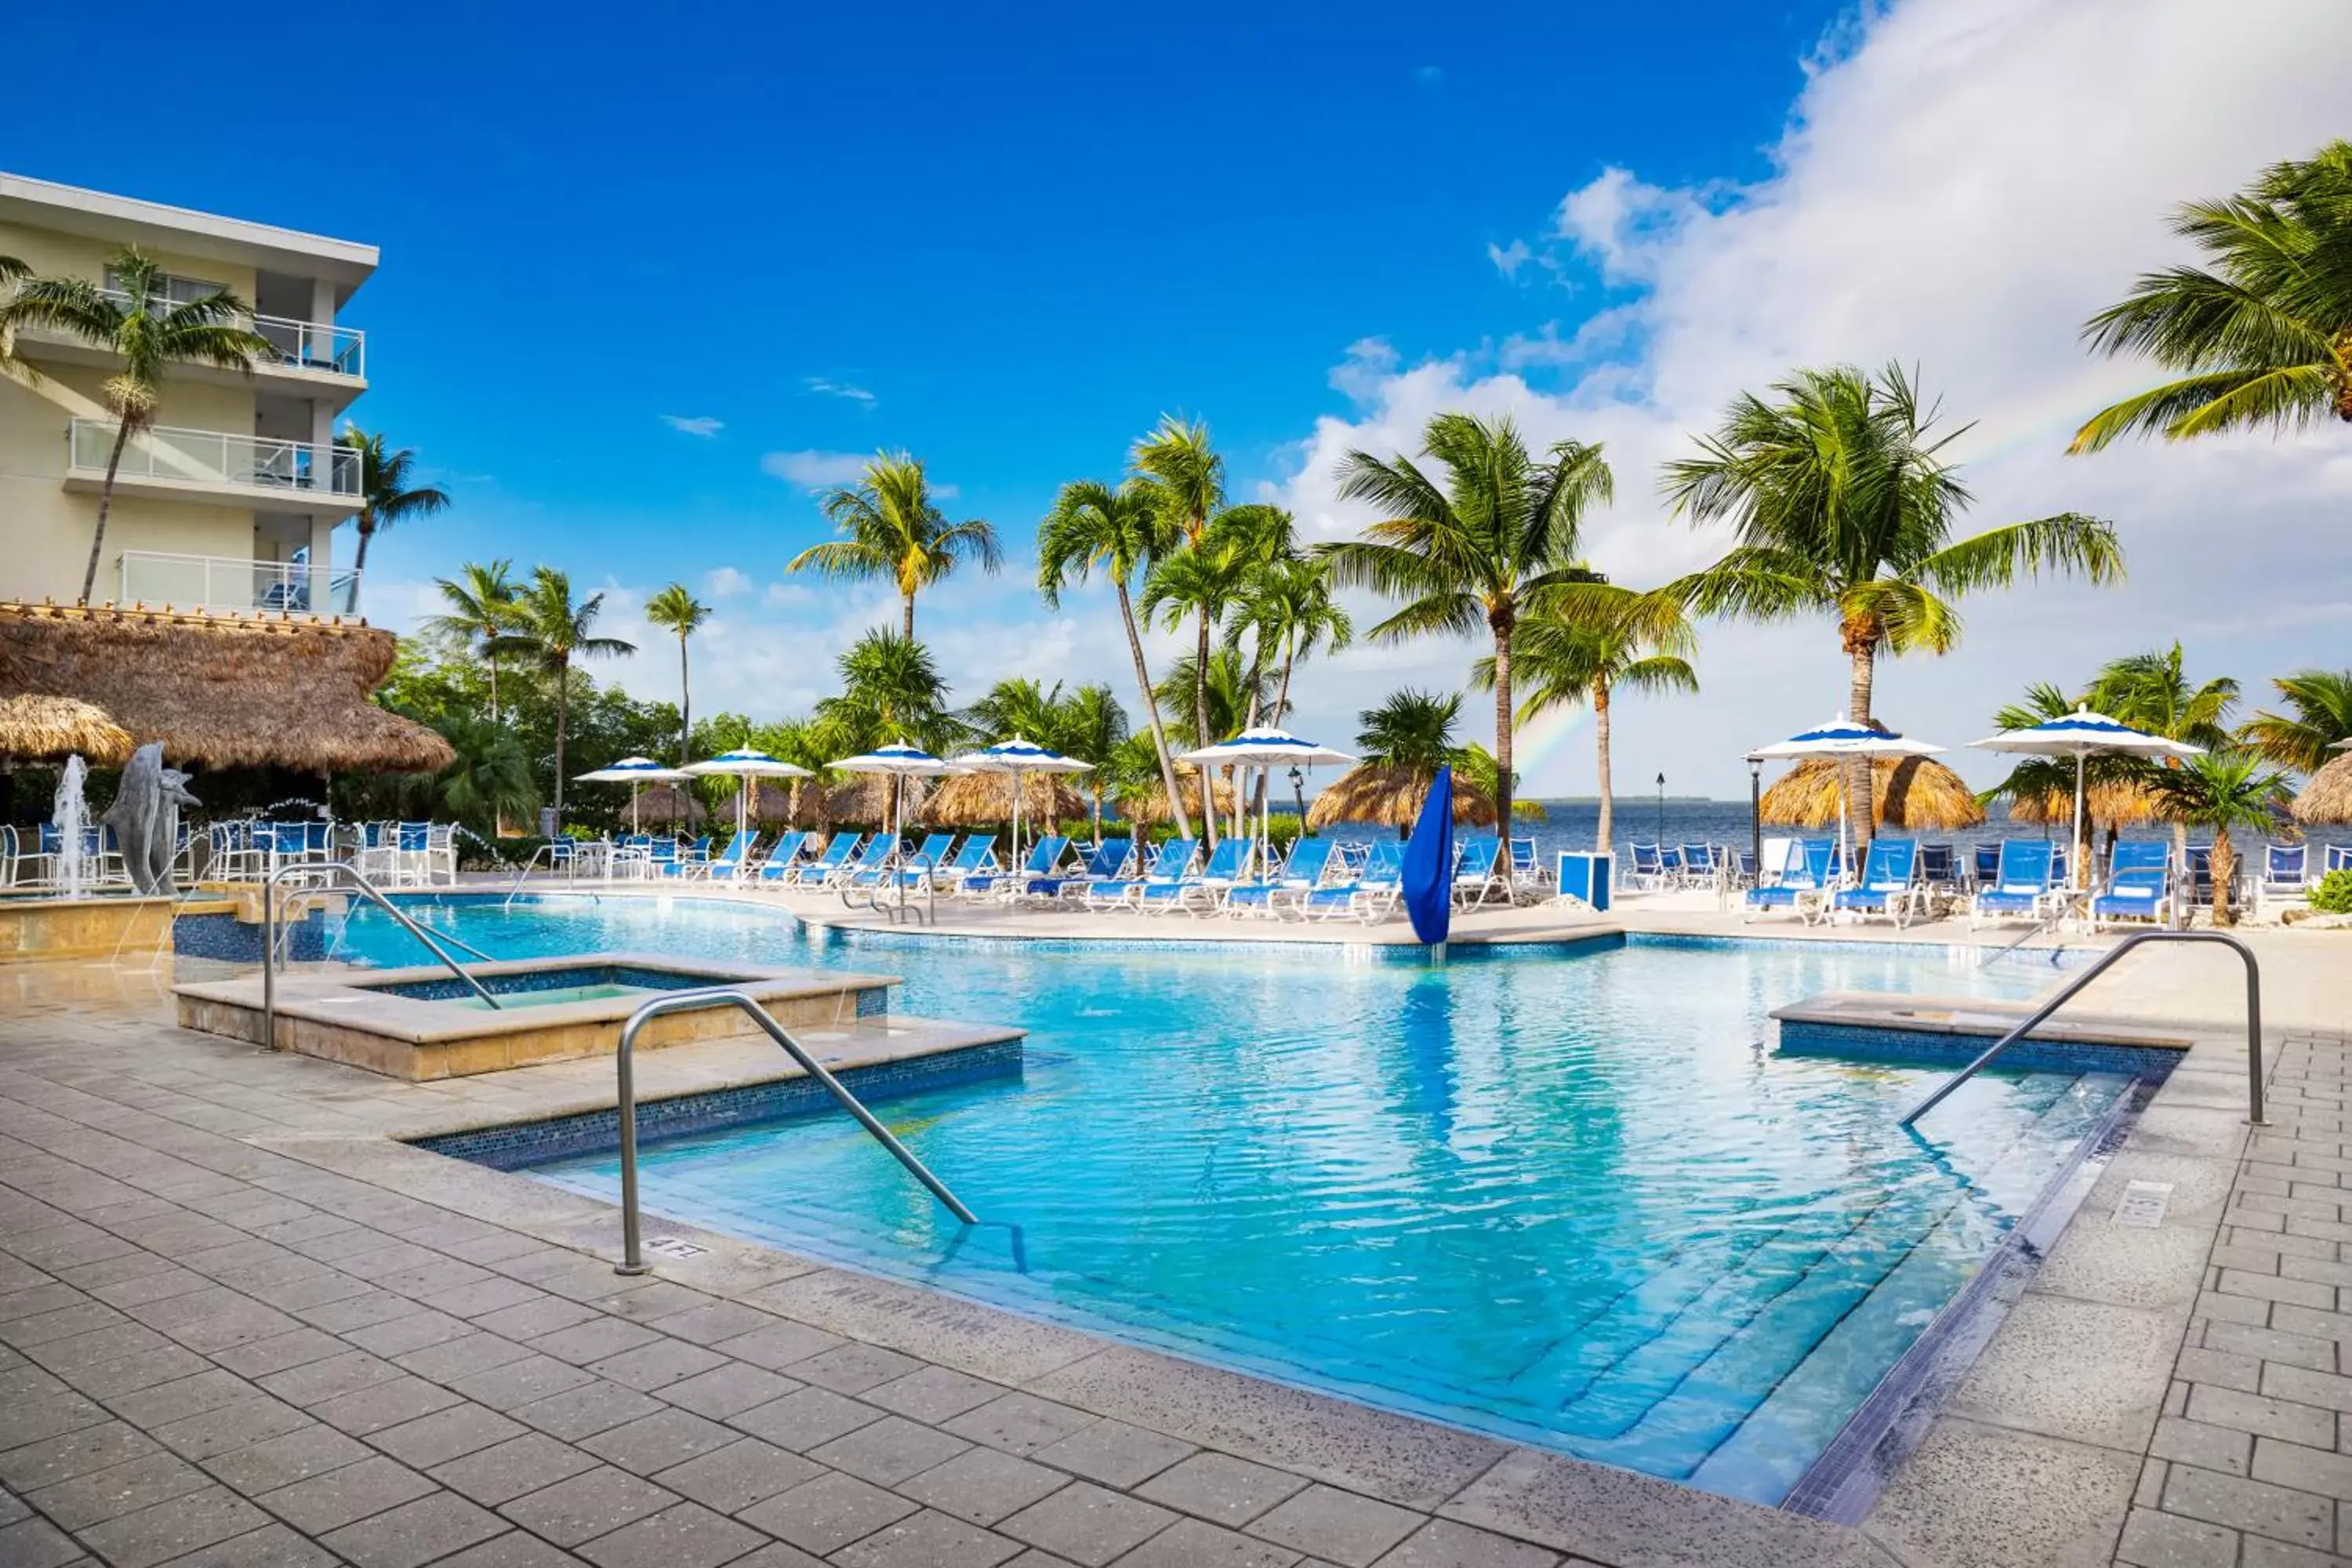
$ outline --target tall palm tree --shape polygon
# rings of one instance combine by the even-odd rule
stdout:
[[[867,465],[859,484],[834,489],[819,502],[825,516],[845,537],[814,545],[800,552],[786,566],[789,573],[813,570],[828,576],[847,579],[887,579],[894,584],[903,601],[902,637],[913,638],[916,595],[970,560],[992,575],[1001,566],[1001,552],[992,527],[982,519],[950,522],[935,503],[923,463],[906,452],[880,454]]]
[[[1158,616],[1171,633],[1191,619],[1198,627],[1197,651],[1180,663],[1192,673],[1195,746],[1205,746],[1235,731],[1249,721],[1249,716],[1236,715],[1238,722],[1211,728],[1212,697],[1209,683],[1215,668],[1210,635],[1242,592],[1251,571],[1246,557],[1207,538],[1159,560],[1146,578],[1139,607],[1147,622]],[[1216,814],[1204,808],[1204,835],[1213,850],[1219,837]],[[1261,687],[1254,672],[1247,688],[1255,694]],[[1255,716],[1255,700],[1247,713]]]
[[[600,592],[575,603],[567,573],[543,565],[535,568],[530,584],[514,598],[506,627],[490,642],[493,652],[520,654],[533,662],[551,681],[556,700],[553,805],[560,832],[564,801],[565,761],[572,668],[573,659],[634,654],[635,645],[622,639],[595,636],[592,628],[601,614],[605,595]]]
[[[348,423],[339,437],[339,445],[360,454],[362,508],[355,520],[358,542],[352,568],[363,585],[368,553],[373,534],[404,520],[439,514],[452,504],[447,492],[436,486],[410,483],[416,455],[413,448],[390,449],[383,432],[368,433]]]
[[[1000,680],[967,710],[965,718],[987,741],[1000,742],[1020,737],[1052,749],[1060,749],[1056,731],[1061,722],[1062,687],[1060,681],[1046,689],[1034,679],[1016,677]]]
[[[2224,677],[2192,683],[2186,671],[2182,647],[2177,640],[2168,650],[2152,650],[2111,660],[2098,670],[2084,699],[2090,706],[2137,729],[2203,748],[2209,754],[2227,751],[2231,743],[2225,721],[2240,693],[2237,680]],[[2154,793],[2158,776],[2178,770],[2182,759],[2168,758],[2158,763],[2124,762],[2137,775],[2142,788]],[[2175,862],[2186,865],[2189,818],[2173,816]]]
[[[1851,668],[1846,711],[1856,723],[1871,723],[1875,664],[1882,653],[1948,652],[1958,639],[1961,620],[1951,598],[2053,571],[2076,572],[2102,584],[2123,575],[2122,552],[2111,524],[2073,512],[2018,522],[1955,540],[1956,524],[1972,500],[1944,450],[1967,426],[1939,434],[1934,407],[1923,408],[1910,377],[1892,363],[1874,377],[1852,367],[1799,371],[1772,387],[1775,402],[1744,394],[1730,405],[1716,432],[1699,438],[1700,455],[1666,465],[1665,489],[1678,516],[1734,524],[1738,542],[1718,563],[1665,590],[1699,613],[1768,622],[1826,614],[1835,617]],[[1855,759],[1846,772],[1856,822],[1874,822],[1873,779],[1867,759]]]
[[[2090,319],[2084,334],[2095,351],[2140,353],[2179,376],[2098,412],[2076,432],[2070,451],[2095,451],[2129,434],[2156,434],[2176,440],[2246,429],[2286,430],[2329,418],[2352,423],[2352,142],[2328,142],[2308,160],[2283,162],[2264,170],[2249,191],[2217,201],[2189,203],[2178,209],[2171,226],[2203,252],[2207,267],[2177,267],[2141,276],[2126,300]]]
[[[1108,683],[1088,683],[1064,697],[1058,706],[1058,722],[1053,744],[1066,754],[1092,765],[1087,779],[1091,798],[1093,835],[1097,847],[1101,842],[1103,801],[1113,778],[1107,777],[1129,737],[1129,718]]]
[[[1355,743],[1363,764],[1398,767],[1430,773],[1458,760],[1461,752],[1454,734],[1463,701],[1462,695],[1420,691],[1407,688],[1391,692],[1376,708],[1360,712]]]
[[[1612,699],[1618,691],[1698,691],[1698,682],[1688,658],[1696,650],[1696,633],[1674,599],[1596,584],[1571,590],[1573,601],[1557,595],[1538,600],[1519,624],[1512,652],[1528,689],[1516,710],[1521,723],[1552,709],[1588,702],[1594,715],[1599,806],[1596,849],[1606,854],[1614,841],[1611,740]],[[1482,687],[1491,686],[1494,673],[1492,658],[1481,658],[1473,668],[1473,680]]]
[[[1354,635],[1351,616],[1334,594],[1330,563],[1327,560],[1293,558],[1277,561],[1247,577],[1242,587],[1226,630],[1229,647],[1246,635],[1255,639],[1255,663],[1263,669],[1270,658],[1278,661],[1277,685],[1270,708],[1270,721],[1280,725],[1287,715],[1292,675],[1297,662],[1321,647],[1336,652],[1349,647]]]
[[[1214,451],[1206,425],[1164,414],[1159,426],[1137,444],[1130,454],[1134,486],[1161,513],[1165,524],[1179,533],[1186,548],[1198,553],[1207,542],[1210,528],[1225,506],[1223,458]],[[1213,616],[1210,603],[1204,598],[1192,605],[1198,624],[1193,668],[1203,680],[1209,669]],[[1208,695],[1205,686],[1195,686],[1193,700],[1195,731],[1206,731]],[[1215,842],[1214,812],[1205,812],[1211,846]],[[1203,785],[1204,804],[1209,793]]]
[[[518,590],[510,576],[511,561],[503,557],[488,563],[465,563],[457,579],[436,579],[436,587],[448,611],[424,623],[426,634],[446,639],[484,658],[488,673],[491,721],[499,717],[498,639],[508,630]]]
[[[903,739],[934,752],[945,753],[969,733],[948,705],[949,685],[940,676],[928,648],[911,637],[876,628],[861,636],[836,661],[845,688],[840,695],[819,700],[816,717],[833,726],[835,736],[860,752]],[[904,780],[893,775],[889,786],[888,821],[897,823]]]
[[[678,641],[681,673],[679,766],[684,768],[690,760],[690,672],[688,639],[709,619],[711,607],[698,601],[685,584],[674,582],[654,595],[646,606],[647,623],[674,634]]]
[[[1189,837],[1191,833],[1139,633],[1129,588],[1139,574],[1174,548],[1181,535],[1150,494],[1131,485],[1116,489],[1096,481],[1076,481],[1064,486],[1038,533],[1039,590],[1048,608],[1058,608],[1060,594],[1068,584],[1085,582],[1097,565],[1103,569],[1115,592],[1160,773],[1180,836]]]
[[[1512,423],[1449,413],[1433,416],[1423,432],[1424,453],[1447,470],[1442,486],[1402,454],[1384,460],[1357,450],[1342,465],[1341,497],[1371,502],[1385,514],[1360,540],[1323,546],[1338,582],[1367,586],[1408,602],[1368,634],[1376,643],[1427,635],[1475,636],[1483,625],[1493,639],[1498,820],[1511,820],[1514,782],[1512,641],[1522,605],[1546,588],[1594,578],[1580,562],[1580,528],[1588,509],[1611,499],[1613,479],[1598,444],[1557,442],[1542,460],[1531,454]]]
[[[1209,726],[1206,743],[1235,735],[1244,726],[1254,703],[1262,710],[1266,693],[1265,681],[1238,653],[1217,646],[1213,647],[1204,679],[1189,653],[1179,657],[1162,681],[1160,694],[1163,701],[1175,701],[1191,693],[1206,691]]]
[[[2339,743],[2352,740],[2352,669],[2335,671],[2309,669],[2272,681],[2292,713],[2286,715],[2262,710],[2240,728],[2239,737],[2272,763],[2309,775],[2326,764]]]
[[[2259,832],[2267,828],[2289,793],[2284,775],[2265,768],[2261,758],[2250,752],[2227,748],[2180,760],[2182,765],[2154,771],[2149,786],[2162,814],[2175,822],[2183,836],[2190,826],[2212,831],[2211,868],[2214,924],[2226,927],[2236,923],[2230,893],[2237,860],[2231,835],[2235,827]]]
[[[268,341],[253,331],[251,307],[226,289],[175,305],[167,299],[165,270],[134,247],[116,251],[108,263],[116,286],[111,291],[79,278],[21,278],[6,304],[0,304],[0,342],[12,342],[16,330],[27,326],[62,331],[121,359],[121,368],[101,384],[101,399],[118,424],[99,499],[92,543],[79,603],[88,604],[94,588],[121,457],[131,435],[153,425],[165,366],[173,362],[188,362],[250,375],[254,358],[276,352]]]

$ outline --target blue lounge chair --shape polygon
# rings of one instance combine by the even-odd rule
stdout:
[[[1830,840],[1804,841],[1775,884],[1748,889],[1746,895],[1747,919],[1751,921],[1771,910],[1787,910],[1810,922],[1816,910],[1826,908],[1832,883],[1832,863],[1837,847]]]
[[[2160,840],[2123,840],[2116,844],[2105,886],[2090,900],[2086,913],[2091,929],[2095,931],[2108,924],[2126,920],[2164,921],[2168,909],[2170,847]]]
[[[1383,838],[1372,844],[1364,863],[1350,881],[1320,887],[1308,892],[1300,910],[1306,918],[1326,920],[1349,918],[1371,923],[1395,910],[1402,894],[1402,840]]]
[[[1458,841],[1451,892],[1453,901],[1460,908],[1484,903],[1497,883],[1496,865],[1500,847],[1497,838],[1475,836]]]
[[[1551,879],[1538,861],[1536,839],[1526,837],[1514,837],[1509,839],[1509,867],[1511,889],[1515,900],[1523,895],[1532,900],[1543,898]]]
[[[955,837],[952,832],[929,834],[912,856],[902,860],[899,872],[900,881],[911,888],[921,888],[928,883],[936,884],[939,871],[950,862]]]
[[[1982,923],[1988,916],[2024,916],[2038,921],[2043,918],[2060,896],[2055,873],[2055,847],[2048,841],[2006,840],[2000,845],[1997,872],[1990,886],[1979,889],[1971,902],[1971,929]]]
[[[1140,906],[1147,913],[1180,910],[1208,913],[1215,911],[1226,892],[1241,879],[1244,867],[1251,862],[1255,840],[1230,837],[1220,841],[1197,875],[1181,879],[1171,887],[1149,886],[1142,891]]]
[[[793,830],[783,833],[765,857],[755,865],[746,865],[745,879],[761,881],[781,880],[797,860],[802,849],[813,836],[806,831]]]
[[[2209,843],[2201,845],[2191,844],[2188,847],[2188,888],[2191,907],[2209,908],[2212,906],[2214,884],[2211,861],[2212,846]]]
[[[864,835],[856,829],[835,832],[819,855],[786,868],[782,878],[791,886],[824,886],[831,876],[847,864],[864,838]]]
[[[1188,838],[1173,838],[1160,846],[1143,877],[1107,881],[1088,887],[1083,895],[1087,908],[1096,910],[1141,906],[1150,889],[1180,886],[1191,868],[1197,853],[1197,841]]]
[[[969,835],[955,853],[935,874],[934,883],[939,889],[951,894],[961,892],[966,880],[975,875],[992,872],[1000,869],[992,851],[997,836],[993,834]]]
[[[2309,845],[2266,843],[2261,868],[2261,877],[2255,888],[2257,915],[2265,914],[2272,903],[2303,904],[2308,900],[2309,890]]]
[[[1973,845],[1971,863],[1971,886],[1973,889],[1980,889],[1993,885],[1999,877],[2000,844],[1979,844]]]
[[[1037,840],[1020,868],[1013,872],[979,872],[962,878],[959,889],[967,894],[1020,896],[1034,879],[1049,877],[1067,847],[1067,837],[1047,836]]]
[[[708,860],[685,862],[678,868],[678,874],[683,877],[714,880],[739,877],[742,871],[746,857],[760,837],[756,831],[747,831],[733,837],[719,855]]]
[[[895,870],[892,862],[902,847],[896,835],[885,832],[876,834],[849,866],[836,871],[826,879],[825,886],[835,889],[880,887],[890,882]]]
[[[1632,844],[1633,869],[1626,881],[1629,888],[1653,890],[1666,886],[1666,875],[1660,847],[1656,843],[1636,841]]]
[[[1685,843],[1680,848],[1684,884],[1687,886],[1713,885],[1717,869],[1717,852],[1713,845],[1706,843]]]
[[[1862,916],[1883,915],[1892,919],[1898,929],[1907,925],[1924,908],[1926,894],[1919,883],[1919,847],[1915,840],[1881,838],[1869,845],[1858,886],[1836,890],[1830,905],[1834,912],[1850,912]]]
[[[1255,882],[1238,884],[1227,893],[1226,910],[1238,914],[1259,913],[1277,917],[1287,911],[1304,913],[1307,900],[1322,886],[1336,859],[1337,841],[1317,837],[1297,839],[1279,872]]]
[[[1919,847],[1919,879],[1932,893],[1948,893],[1958,889],[1958,871],[1954,847],[1948,843],[1924,844]]]
[[[2342,870],[2352,870],[2352,845],[2331,845],[2326,847],[2323,868],[2323,874]]]
[[[1081,899],[1087,889],[1097,885],[1118,880],[1126,876],[1133,855],[1133,840],[1127,838],[1105,839],[1084,857],[1080,868],[1074,874],[1040,879],[1032,885],[1031,893],[1034,897],[1065,900]]]

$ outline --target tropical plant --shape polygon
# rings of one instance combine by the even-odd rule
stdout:
[[[961,564],[971,561],[992,574],[1001,566],[1001,553],[993,528],[982,519],[950,522],[935,502],[923,463],[904,452],[877,454],[856,485],[835,488],[820,500],[821,510],[845,537],[805,548],[786,565],[787,572],[814,571],[830,577],[856,580],[886,579],[893,584],[903,601],[902,637],[913,639],[916,595],[940,581]]]
[[[1854,722],[1872,723],[1874,668],[1881,653],[1947,652],[1958,642],[1962,624],[1951,599],[2051,571],[2079,572],[2095,584],[2122,576],[2122,551],[2110,523],[2065,512],[1954,539],[1956,525],[1972,500],[1944,452],[1968,426],[1938,434],[1935,408],[1923,408],[1909,374],[1892,363],[1874,376],[1851,367],[1799,371],[1772,387],[1775,402],[1744,394],[1730,405],[1717,431],[1699,438],[1700,456],[1668,463],[1664,488],[1676,513],[1699,522],[1731,521],[1738,542],[1717,563],[1666,589],[1696,613],[1766,622],[1833,615],[1851,666],[1846,712]],[[1856,822],[1874,821],[1873,779],[1866,759],[1855,759],[1847,774]]]
[[[572,660],[583,658],[601,658],[635,653],[635,645],[622,639],[595,636],[592,630],[602,611],[604,596],[602,591],[575,603],[567,573],[543,565],[535,568],[530,584],[515,596],[504,629],[490,640],[489,652],[517,654],[534,663],[549,681],[555,697],[552,801],[560,831],[562,820]]]
[[[1641,594],[1612,584],[1591,584],[1549,595],[1531,605],[1514,639],[1513,656],[1528,689],[1517,710],[1517,721],[1526,722],[1555,708],[1588,703],[1594,716],[1599,805],[1596,848],[1606,853],[1614,842],[1611,741],[1612,698],[1617,691],[1697,691],[1699,683],[1689,661],[1696,645],[1696,634],[1675,598]],[[1482,688],[1492,686],[1493,659],[1481,658],[1473,667],[1473,680]]]
[[[2336,139],[2306,160],[2273,163],[2243,194],[2179,206],[2171,226],[2201,251],[2208,266],[2176,267],[2141,276],[2126,300],[2090,319],[2084,335],[2097,352],[2141,353],[2179,376],[2101,410],[2076,432],[2070,451],[2095,451],[2129,434],[2155,434],[2175,440],[2246,429],[2294,430],[2330,417],[2352,423],[2352,142]]]
[[[646,605],[646,618],[650,625],[670,632],[677,637],[680,659],[681,683],[679,766],[684,768],[690,760],[690,671],[688,639],[710,618],[711,607],[698,601],[683,584],[674,582],[651,597]]]
[[[1454,775],[1464,787],[1493,798],[1500,798],[1500,764],[1493,752],[1486,746],[1474,742],[1463,746],[1454,762]],[[1510,806],[1510,819],[1516,823],[1540,823],[1548,819],[1544,806],[1538,802],[1513,796]],[[1513,786],[1515,791],[1518,781],[1514,774]]]
[[[2314,912],[2327,914],[2352,914],[2352,868],[2340,868],[2325,874],[2310,894],[2309,904]]]
[[[1228,646],[1236,646],[1245,635],[1255,642],[1255,664],[1264,669],[1269,659],[1278,660],[1278,674],[1268,721],[1283,724],[1288,711],[1291,679],[1296,662],[1322,647],[1335,652],[1347,647],[1353,638],[1353,620],[1334,594],[1329,563],[1320,559],[1279,559],[1250,575],[1240,589],[1227,628]]]
[[[363,575],[371,542],[376,532],[406,520],[439,514],[451,505],[450,496],[437,486],[410,483],[416,455],[412,448],[390,449],[383,432],[365,433],[355,425],[346,425],[339,437],[339,446],[359,454],[362,508],[354,520],[358,538],[353,571]]]
[[[519,589],[510,577],[511,561],[502,558],[488,563],[465,563],[457,578],[436,579],[436,587],[448,612],[425,620],[423,630],[462,649],[481,655],[487,666],[491,720],[499,718],[498,639],[507,631]]]
[[[1377,707],[1360,712],[1355,743],[1363,764],[1398,767],[1431,774],[1459,759],[1461,750],[1454,734],[1463,701],[1462,695],[1421,691],[1407,688],[1390,693]]]
[[[1384,514],[1360,541],[1325,545],[1322,552],[1341,585],[1366,585],[1407,603],[1368,633],[1376,643],[1428,635],[1473,636],[1483,626],[1493,639],[1498,817],[1510,819],[1514,780],[1512,643],[1519,615],[1530,596],[1550,587],[1596,577],[1580,561],[1580,528],[1588,509],[1611,499],[1613,482],[1599,445],[1570,440],[1555,444],[1543,459],[1535,458],[1510,421],[1441,413],[1423,430],[1423,451],[1447,471],[1442,486],[1402,454],[1385,460],[1361,451],[1351,452],[1341,468],[1341,497],[1372,503]]]
[[[967,710],[965,719],[987,740],[999,742],[1021,737],[1053,750],[1061,750],[1058,731],[1062,723],[1062,687],[1058,681],[1048,689],[1031,678],[1010,678],[999,681]]]
[[[2230,892],[2237,861],[2231,831],[2241,828],[2259,832],[2268,828],[2289,793],[2285,776],[2266,767],[2259,755],[2231,748],[2182,759],[2179,766],[2152,771],[2148,786],[2163,816],[2185,827],[2204,827],[2213,834],[2210,866],[2213,889],[2213,920],[2218,927],[2236,923]]]
[[[483,832],[491,832],[499,822],[526,820],[541,798],[522,744],[509,730],[491,720],[453,714],[436,726],[456,752],[455,760],[435,778],[435,797],[442,814]]]
[[[1161,778],[1181,834],[1191,835],[1134,609],[1129,584],[1155,560],[1173,549],[1181,535],[1150,493],[1131,486],[1117,489],[1093,480],[1065,484],[1038,531],[1039,591],[1049,608],[1058,608],[1061,591],[1074,583],[1083,583],[1099,566],[1114,588]]]
[[[188,362],[250,375],[254,358],[275,352],[269,342],[253,331],[251,307],[226,289],[176,304],[169,300],[164,268],[135,248],[123,248],[110,258],[110,289],[77,278],[23,277],[0,311],[0,342],[13,342],[16,332],[26,326],[62,331],[121,359],[121,367],[101,384],[101,399],[118,424],[99,495],[92,542],[79,603],[88,605],[95,585],[122,453],[131,436],[153,425],[165,366],[173,362]]]
[[[1160,699],[1171,704],[1186,696],[1204,693],[1210,727],[1201,745],[1238,735],[1254,708],[1263,710],[1267,694],[1265,677],[1255,676],[1249,663],[1234,651],[1222,647],[1213,647],[1203,679],[1191,653],[1179,656],[1160,685]]]
[[[2238,736],[2273,764],[2309,774],[2326,765],[2337,747],[2352,738],[2352,669],[2335,671],[2310,669],[2272,680],[2290,712],[2284,715],[2261,710],[2239,729]]]
[[[836,668],[843,683],[842,693],[818,700],[816,716],[838,725],[836,739],[854,751],[865,751],[903,740],[940,754],[954,748],[970,733],[948,706],[949,689],[927,647],[913,639],[878,627],[861,635],[837,659]]]
[[[1129,739],[1129,720],[1108,683],[1092,683],[1080,687],[1061,700],[1056,710],[1055,748],[1076,760],[1092,764],[1086,780],[1092,802],[1093,836],[1098,845],[1101,839],[1103,803],[1111,782],[1105,776]]]
[[[2182,646],[2177,641],[2167,650],[2153,650],[2108,661],[2096,674],[2085,700],[2092,708],[2143,731],[2212,750],[2223,749],[2231,743],[2225,721],[2239,695],[2239,682],[2224,676],[2192,684],[2186,672]]]
[[[1209,542],[1210,528],[1224,508],[1224,468],[1205,425],[1164,414],[1159,426],[1132,448],[1130,487],[1161,515],[1162,526],[1180,536],[1187,552],[1199,556]],[[1191,580],[1188,605],[1196,618],[1195,675],[1203,683],[1211,668],[1210,648],[1217,596],[1208,591],[1229,554],[1221,541]],[[1195,734],[1206,735],[1209,691],[1200,683],[1192,694]],[[1213,847],[1217,838],[1214,811],[1204,811],[1208,841]],[[1181,821],[1181,797],[1171,778],[1171,800]],[[1168,563],[1165,559],[1154,567],[1154,575]]]

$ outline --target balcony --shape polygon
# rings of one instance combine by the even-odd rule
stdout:
[[[135,433],[124,447],[116,477],[115,493],[248,509],[354,512],[362,506],[360,454],[351,448],[210,431],[159,426]],[[87,493],[101,490],[117,431],[112,421],[78,418],[71,421],[66,489]]]
[[[364,380],[365,335],[361,331],[329,323],[320,323],[280,317],[257,315],[252,319],[252,329],[278,350],[276,363],[280,368]]]
[[[272,353],[256,357],[251,364],[256,376],[276,384],[278,389],[324,400],[338,408],[365,391],[365,333],[352,329],[282,316],[255,315],[250,329],[271,344]],[[47,328],[26,328],[20,333],[20,347],[27,357],[105,367],[121,363],[112,353],[73,335]],[[173,362],[166,369],[170,376],[220,384],[236,384],[247,379],[237,371],[187,362]],[[127,304],[131,296],[110,288],[100,292],[118,303]],[[157,308],[167,308],[169,301],[156,301]]]
[[[119,558],[121,590],[118,602],[199,610],[218,614],[259,611],[344,615],[355,615],[360,573],[315,567],[300,562],[267,562],[125,550]]]

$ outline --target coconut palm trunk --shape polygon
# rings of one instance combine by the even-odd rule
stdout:
[[[2232,927],[2236,922],[2236,914],[2231,902],[2231,889],[2237,859],[2229,827],[2225,825],[2216,824],[2210,855],[2210,867],[2213,888],[2213,923],[2218,928]]]
[[[1591,687],[1591,702],[1595,720],[1596,756],[1599,799],[1596,851],[1604,854],[1611,853],[1613,843],[1613,793],[1612,780],[1611,713],[1611,687],[1607,679],[1596,679]]]
[[[132,429],[132,421],[126,416],[118,417],[118,434],[112,445],[99,499],[91,546],[79,603],[85,605],[90,602],[100,562],[121,459]]]
[[[909,642],[913,641],[915,634],[915,595],[911,591],[903,594],[902,634]]]
[[[1209,732],[1208,683],[1211,654],[1211,620],[1205,605],[1198,612],[1194,701],[1197,744],[1204,747],[1218,738]],[[1203,783],[1203,827],[1208,848],[1213,854],[1218,843],[1218,821],[1212,796],[1210,770],[1205,766],[1197,770]]]
[[[1859,618],[1850,621],[1843,629],[1843,641],[1851,664],[1848,718],[1853,722],[1866,727],[1872,724],[1875,654],[1881,631],[1874,622]],[[1870,757],[1861,756],[1845,759],[1843,769],[1855,846],[1866,846],[1874,836],[1874,778]]]
[[[553,801],[556,830],[562,832],[566,776],[565,759],[568,722],[568,658],[555,661],[553,671],[556,686],[556,716],[554,758]]]
[[[1125,581],[1115,581],[1115,587],[1138,682],[1178,837],[1190,837],[1189,817],[1182,804],[1173,762],[1133,613],[1130,595]]]
[[[1514,731],[1510,647],[1514,619],[1512,607],[1508,604],[1499,605],[1488,614],[1495,638],[1495,678],[1496,784],[1495,792],[1497,835],[1507,844],[1512,816],[1514,787]]]
[[[679,636],[681,671],[681,726],[679,766],[685,768],[690,760],[690,675],[688,635],[682,631]]]

